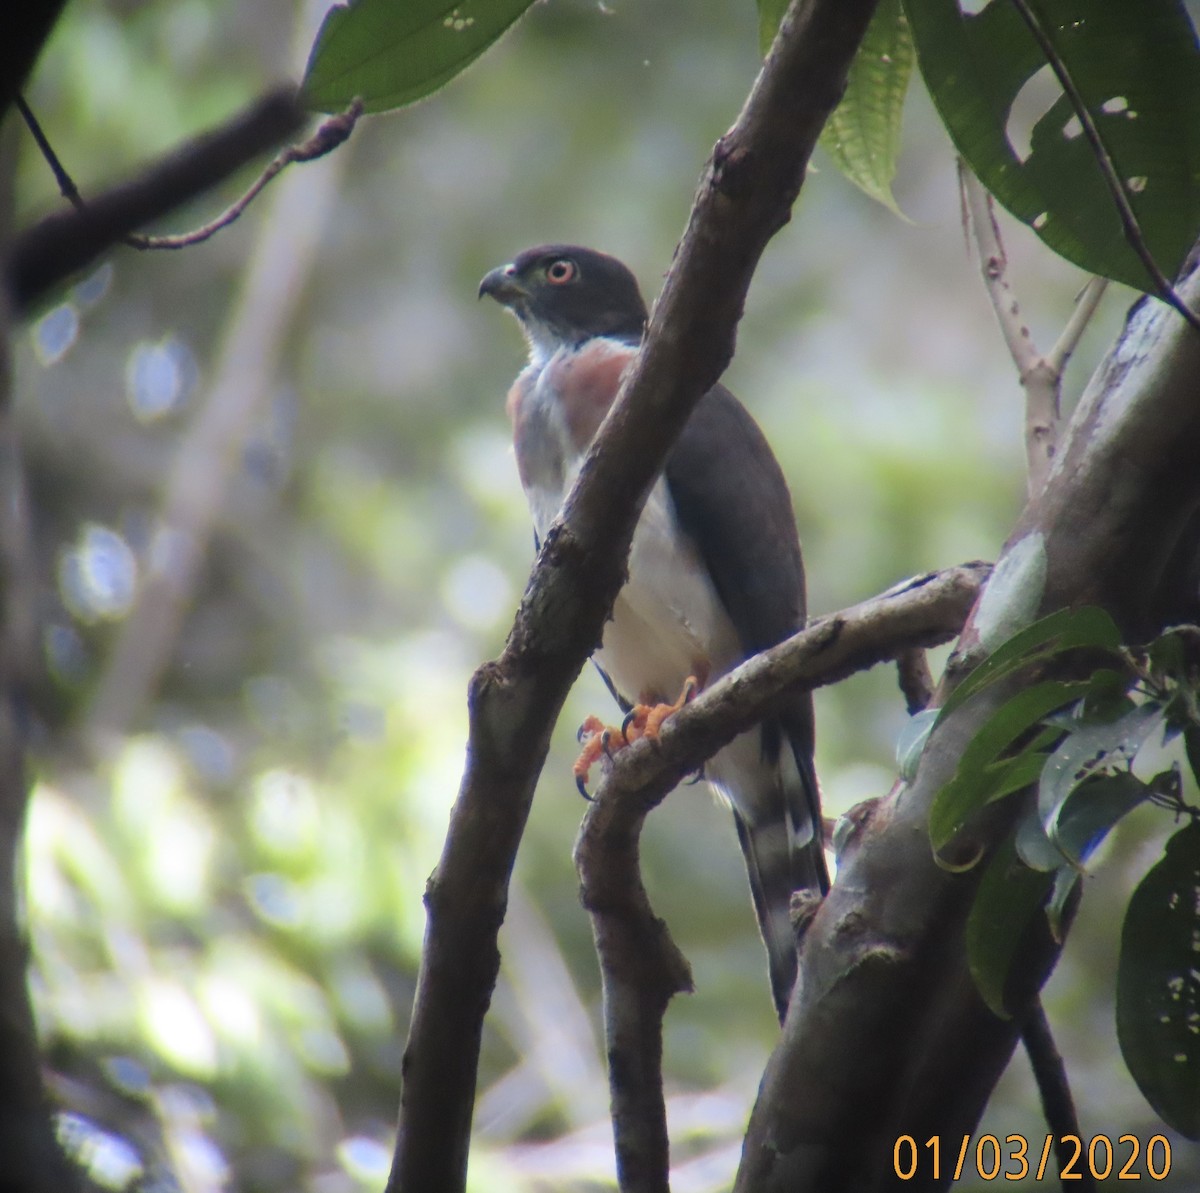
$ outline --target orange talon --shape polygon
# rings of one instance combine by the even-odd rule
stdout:
[[[664,722],[688,702],[699,688],[699,680],[689,675],[677,700],[673,703],[637,704],[628,713],[619,728],[607,726],[595,715],[588,716],[580,727],[576,738],[583,743],[583,748],[573,767],[577,787],[585,799],[592,800],[587,790],[587,781],[591,769],[602,755],[610,758],[613,751],[623,748],[646,736],[656,738]]]

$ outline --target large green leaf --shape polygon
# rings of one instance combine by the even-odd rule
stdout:
[[[971,815],[991,801],[1036,782],[1044,764],[1044,755],[1038,751],[1047,743],[1044,738],[1033,741],[1027,749],[1012,757],[1000,757],[1023,735],[1050,713],[1080,699],[1088,688],[1085,681],[1071,683],[1052,681],[1022,690],[1001,705],[977,731],[962,753],[954,776],[936,795],[931,807],[929,821],[931,841],[936,852],[940,851],[955,835]]]
[[[921,72],[957,149],[990,192],[1059,254],[1085,269],[1148,290],[1154,285],[1125,239],[1120,218],[1093,151],[1064,93],[1034,125],[1029,156],[1019,157],[1008,134],[1009,115],[1022,88],[1045,64],[1045,58],[1011,0],[992,0],[979,13],[962,13],[956,0],[905,0]],[[1200,48],[1181,0],[1030,0],[1030,4],[1082,97],[1126,191],[1146,243],[1162,271],[1173,276],[1200,228]]]
[[[463,0],[459,3],[442,0],[353,0],[347,5],[336,5],[327,13],[310,54],[302,91],[306,103],[316,111],[339,111],[357,97],[362,99],[366,112],[380,112],[409,104],[432,93],[468,66],[504,33],[530,5],[533,0]]]
[[[1076,868],[1080,868],[1118,821],[1150,797],[1151,789],[1130,771],[1121,771],[1076,786],[1051,818],[1042,825],[1048,838],[1066,861]]]
[[[1193,822],[1169,839],[1163,859],[1148,872],[1132,896],[1124,923],[1117,979],[1117,1032],[1125,1063],[1147,1100],[1165,1121],[1190,1139],[1200,1139],[1200,970],[1196,943],[1200,940],[1200,824]]]
[[[968,917],[966,932],[968,966],[983,999],[996,1015],[1006,1019],[1009,1014],[1005,1002],[1005,986],[1015,958],[1021,951],[1055,883],[1054,875],[1033,870],[1021,863],[1011,837],[998,848],[982,878]]]
[[[891,188],[899,152],[903,108],[915,59],[911,36],[901,0],[881,0],[850,68],[844,95],[822,131],[820,143],[844,175],[867,194],[900,215]],[[758,0],[760,52],[767,54],[790,0]]]
[[[900,148],[902,116],[914,60],[912,39],[900,0],[881,0],[850,68],[845,94],[823,129],[819,142],[845,176],[870,196],[899,214],[892,190]]]
[[[1085,780],[1105,769],[1110,769],[1133,758],[1151,732],[1162,724],[1163,710],[1159,702],[1149,701],[1134,708],[1111,723],[1083,725],[1067,736],[1045,765],[1038,788],[1038,810],[1049,835],[1053,838],[1058,817],[1072,791]]]

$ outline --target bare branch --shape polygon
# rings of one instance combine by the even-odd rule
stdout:
[[[1068,363],[1107,289],[1108,279],[1093,274],[1088,280],[1077,298],[1075,307],[1057,342],[1045,358],[1052,373],[1061,378]]]
[[[669,1187],[669,1142],[662,1081],[663,1019],[672,996],[693,990],[690,967],[672,939],[666,924],[653,913],[639,870],[639,838],[646,813],[658,802],[600,798],[588,808],[574,855],[582,884],[581,901],[591,916],[594,940],[601,967],[606,1048],[618,1175],[621,1193],[665,1193]]]
[[[1055,1043],[1041,999],[1036,998],[1022,1032],[1022,1038],[1037,1084],[1047,1125],[1056,1142],[1056,1156],[1060,1174],[1070,1165],[1074,1157],[1067,1136],[1081,1137],[1080,1126],[1062,1057]],[[1078,1172],[1072,1166],[1072,1172],[1079,1184],[1073,1186],[1083,1193],[1095,1193],[1095,1179],[1085,1164]]]
[[[309,138],[280,152],[242,196],[212,220],[190,232],[174,235],[150,236],[135,234],[125,237],[124,242],[132,247],[144,250],[180,249],[201,243],[237,220],[268,184],[290,164],[316,160],[337,148],[348,139],[363,111],[363,102],[357,98],[347,109],[324,120]]]
[[[732,355],[735,329],[753,271],[768,240],[788,219],[821,127],[843,92],[848,67],[873,12],[876,0],[794,0],[737,124],[717,144],[700,183],[691,218],[649,325],[645,346],[627,377],[557,522],[547,535],[503,654],[474,674],[469,693],[470,733],[465,771],[438,869],[427,887],[428,927],[405,1058],[399,1134],[388,1189],[393,1193],[464,1188],[482,1022],[498,970],[497,933],[504,914],[507,884],[554,724],[569,688],[593,649],[623,580],[624,563],[645,495],[696,401],[717,380]]]
[[[1008,261],[996,219],[992,197],[962,159],[958,157],[957,164],[959,182],[969,229],[975,243],[986,288],[1007,346],[1023,384],[1027,375],[1037,368],[1042,359],[1034,344],[1028,327],[1021,318],[1019,304],[1007,277]]]
[[[76,208],[81,210],[85,205],[83,199],[75,183],[57,155],[35,115],[21,95],[16,95],[14,104],[58,183],[60,194]]]
[[[1032,497],[1043,487],[1057,450],[1061,419],[1060,397],[1061,371],[1055,371],[1038,351],[1027,326],[1021,319],[1019,305],[1007,277],[1007,260],[995,215],[992,197],[960,158],[958,164],[959,179],[965,207],[978,252],[985,285],[1026,396],[1025,429],[1028,493]]]
[[[714,683],[667,720],[656,739],[643,738],[615,755],[611,770],[596,793],[599,802],[611,786],[625,792],[636,808],[643,799],[656,804],[668,790],[739,734],[763,719],[780,696],[796,688],[811,689],[832,684],[914,648],[936,646],[957,637],[991,570],[987,563],[974,562],[909,579],[884,593],[845,610],[813,620],[806,629],[750,659]]]
[[[55,213],[15,237],[3,269],[15,309],[25,311],[56,286],[64,282],[125,236],[209,189],[299,128],[306,116],[290,85],[267,94],[225,125],[194,140],[153,165],[139,177],[93,199],[83,208]]]
[[[896,660],[899,684],[905,699],[907,712],[912,716],[926,708],[931,700],[934,690],[934,684],[925,649],[920,647],[909,647],[896,654]]]

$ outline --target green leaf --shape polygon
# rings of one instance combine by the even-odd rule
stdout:
[[[1017,693],[997,709],[979,729],[962,754],[955,775],[935,796],[930,813],[930,836],[935,852],[940,851],[954,836],[972,814],[999,796],[1032,784],[1041,772],[1045,761],[1036,744],[1015,757],[1002,759],[1000,755],[1011,747],[1014,741],[1054,710],[1080,699],[1087,687],[1085,682],[1068,683],[1055,681],[1037,685]]]
[[[1101,769],[1131,759],[1155,727],[1162,722],[1163,707],[1155,701],[1147,701],[1110,724],[1084,725],[1068,735],[1046,762],[1038,787],[1038,810],[1049,836],[1054,839],[1056,821],[1071,792],[1082,782]]]
[[[1081,872],[1070,865],[1060,867],[1056,872],[1051,896],[1046,905],[1046,913],[1048,924],[1055,941],[1061,944],[1064,940],[1063,919],[1067,911],[1068,902],[1081,877]]]
[[[1080,868],[1116,823],[1151,796],[1151,788],[1127,770],[1122,772],[1078,785],[1067,798],[1052,821],[1044,826],[1049,839],[1073,867]]]
[[[1015,836],[1015,845],[1018,856],[1029,867],[1044,873],[1050,873],[1064,866],[1064,859],[1060,851],[1048,837],[1035,808],[1030,808],[1019,821]]]
[[[982,997],[991,1010],[1002,1019],[1010,1017],[1005,1002],[1005,987],[1015,957],[1022,952],[1029,931],[1035,923],[1054,884],[1054,876],[1029,869],[1019,859],[1011,837],[999,847],[984,873],[969,914],[966,929],[968,966]]]
[[[845,94],[823,129],[820,143],[844,175],[871,197],[901,215],[891,190],[900,148],[903,109],[914,62],[912,40],[900,0],[880,0],[850,69]]]
[[[1080,608],[1059,610],[1026,627],[999,646],[962,681],[940,710],[943,718],[977,692],[1000,679],[1035,661],[1042,661],[1066,650],[1084,646],[1115,651],[1120,644],[1120,634],[1115,624],[1105,610],[1095,606],[1085,606]]]
[[[367,113],[376,113],[406,105],[429,95],[454,77],[490,47],[530,5],[533,0],[402,0],[355,0],[330,9],[313,44],[302,88],[303,99],[315,111],[338,112],[359,96]]]
[[[759,19],[759,47],[763,57],[767,54],[777,33],[780,24],[789,4],[789,0],[758,0],[757,4]]]
[[[1123,926],[1117,980],[1117,1035],[1126,1065],[1148,1102],[1167,1123],[1191,1140],[1200,1139],[1200,973],[1197,963],[1197,942],[1200,938],[1200,824],[1192,823],[1168,840],[1164,857],[1147,873],[1131,898]]]
[[[1120,218],[1093,151],[1065,94],[1058,98],[1033,127],[1029,155],[1019,157],[1007,130],[1013,105],[1025,84],[1046,64],[1035,39],[1010,0],[993,0],[977,13],[962,13],[956,0],[905,0],[921,72],[957,149],[989,191],[1017,218],[1033,228],[1049,247],[1086,270],[1147,290],[1154,287],[1145,269],[1125,239]],[[1031,6],[1082,97],[1121,180],[1150,252],[1166,276],[1175,275],[1200,226],[1200,50],[1185,7],[1175,0],[1032,0]]]
[[[938,718],[938,709],[925,709],[911,716],[902,729],[898,737],[896,747],[896,758],[900,777],[910,783],[916,776],[919,761],[930,733]]]

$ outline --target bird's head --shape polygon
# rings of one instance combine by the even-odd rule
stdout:
[[[566,245],[543,245],[523,251],[512,262],[490,271],[480,282],[479,296],[489,295],[516,314],[529,341],[532,357],[545,360],[563,345],[577,345],[598,335],[637,343],[643,334],[648,315],[635,278],[629,269],[615,258],[586,248]]]

